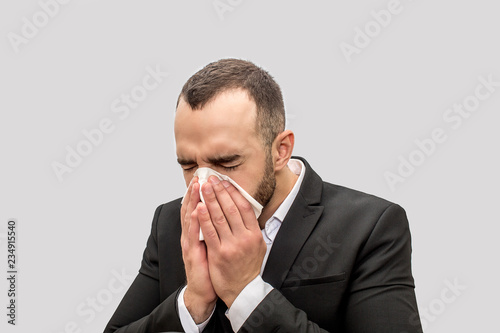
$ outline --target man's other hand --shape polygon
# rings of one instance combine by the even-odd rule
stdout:
[[[217,298],[215,291],[210,278],[207,257],[207,250],[204,242],[199,242],[199,236],[200,224],[198,220],[198,211],[196,207],[201,204],[200,200],[198,179],[196,176],[191,182],[181,209],[181,217],[182,231],[181,238],[182,254],[186,272],[187,284],[184,296],[184,302],[194,321],[197,325],[208,319],[214,308]]]
[[[197,218],[203,232],[207,249],[209,270],[211,280],[216,293],[225,303],[229,309],[235,299],[245,287],[249,283],[259,274],[266,251],[266,246],[259,225],[252,207],[249,203],[233,185],[226,181],[221,182],[217,177],[211,176],[208,183],[203,184],[202,190],[206,205],[202,203],[198,204],[196,211]]]

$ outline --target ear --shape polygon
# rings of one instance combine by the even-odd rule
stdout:
[[[294,146],[294,133],[290,130],[286,130],[279,134],[275,139],[273,143],[273,148],[272,152],[274,163],[274,167],[276,173],[281,170],[286,166],[292,155],[293,150]]]

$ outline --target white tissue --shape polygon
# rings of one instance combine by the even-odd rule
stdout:
[[[221,174],[213,169],[204,167],[205,168],[198,168],[196,172],[194,173],[193,177],[198,176],[198,182],[200,185],[200,197],[202,202],[205,203],[201,188],[203,184],[207,182],[209,177],[213,175],[213,176],[217,176],[220,180],[225,180],[229,182],[237,188],[242,195],[251,205],[257,218],[259,217],[262,211],[263,206],[257,201],[240,186],[233,180],[229,177],[225,175]],[[202,232],[200,227],[200,238],[199,236],[200,241],[204,240]],[[184,196],[185,197],[187,193],[187,190]],[[182,201],[185,199],[183,197]]]

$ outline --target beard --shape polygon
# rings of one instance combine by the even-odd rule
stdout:
[[[276,186],[276,180],[274,172],[274,167],[272,161],[272,156],[270,152],[266,152],[266,160],[264,174],[258,186],[256,194],[254,197],[264,208],[268,204],[274,193]]]

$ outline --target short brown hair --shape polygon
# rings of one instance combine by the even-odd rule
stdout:
[[[255,103],[257,107],[257,115],[256,128],[262,139],[265,147],[269,150],[277,135],[285,130],[285,115],[284,104],[281,90],[279,86],[268,72],[248,61],[237,59],[223,59],[209,64],[189,78],[183,87],[177,101],[177,107],[181,96],[190,106],[194,110],[200,109],[222,92],[232,89],[244,89]]]

